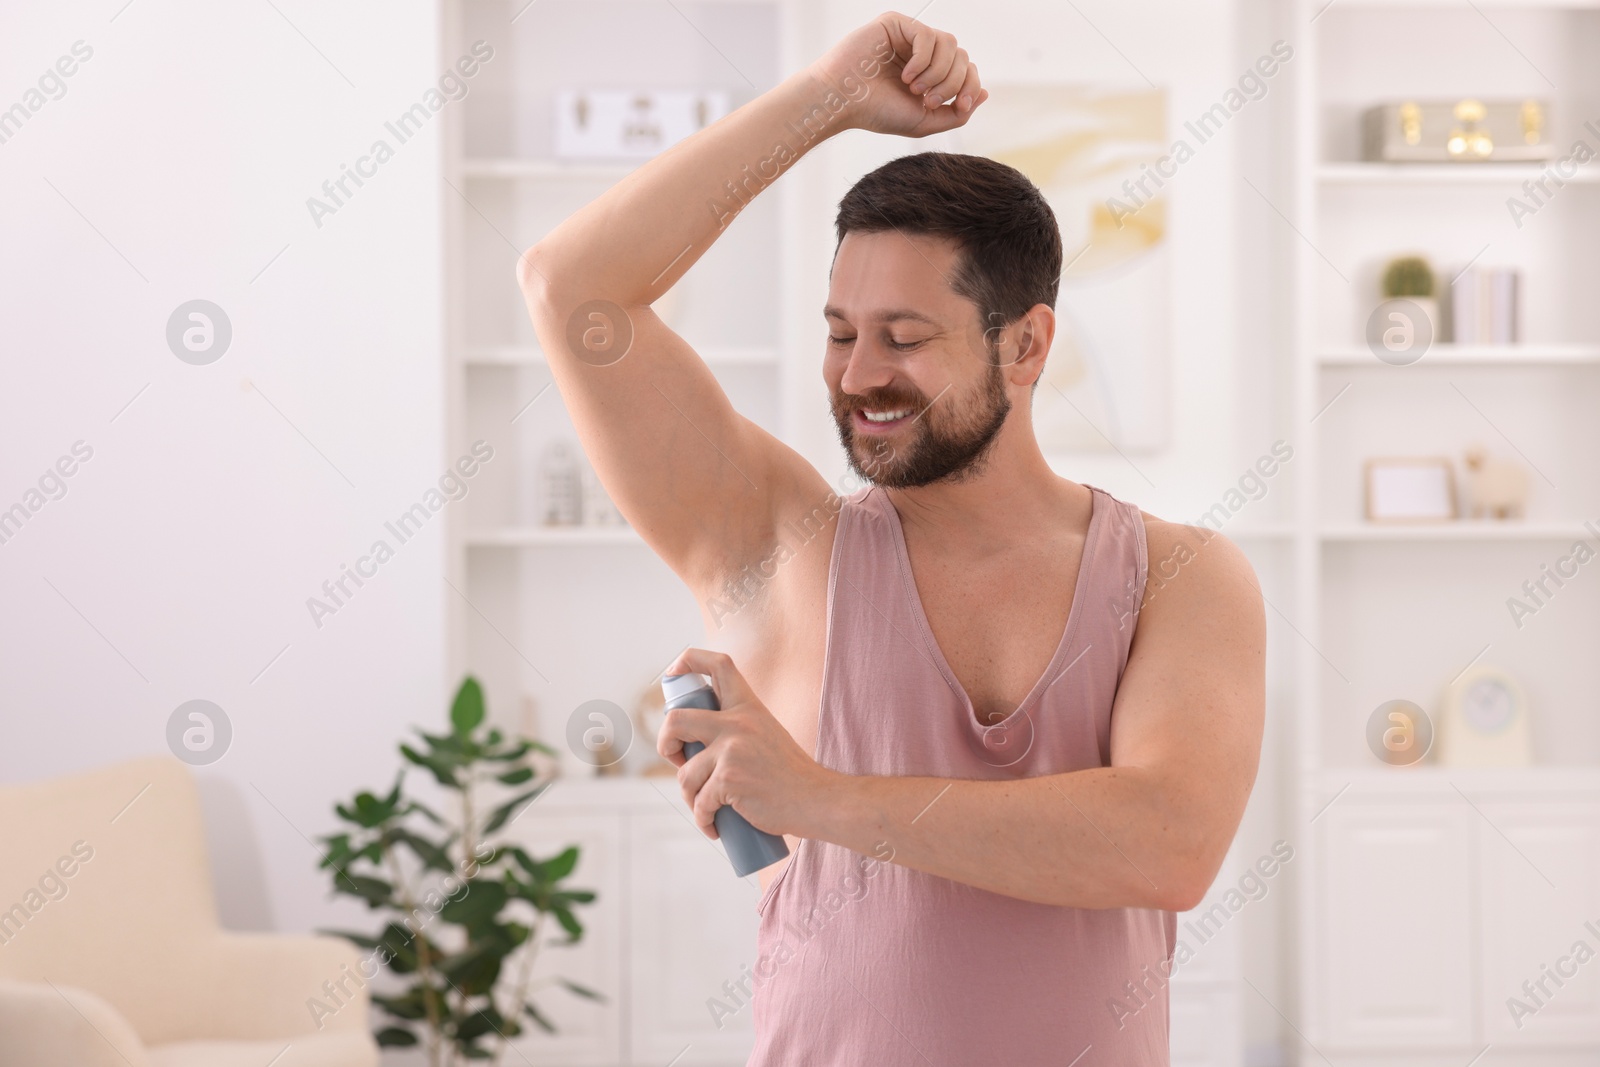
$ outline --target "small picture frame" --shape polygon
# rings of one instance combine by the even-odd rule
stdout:
[[[1409,458],[1380,458],[1368,460],[1365,467],[1365,517],[1369,522],[1392,523],[1418,523],[1451,521],[1459,517],[1453,463],[1446,457],[1413,457]]]

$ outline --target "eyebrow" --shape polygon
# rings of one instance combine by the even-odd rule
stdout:
[[[892,308],[883,310],[873,317],[876,321],[886,322],[905,321],[916,321],[937,328],[941,327],[941,323],[917,311],[907,308]],[[833,305],[826,305],[823,310],[824,317],[848,319],[841,309]]]

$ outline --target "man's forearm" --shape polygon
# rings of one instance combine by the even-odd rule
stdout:
[[[1112,767],[1007,781],[839,775],[825,795],[815,799],[812,827],[804,834],[871,855],[887,841],[895,863],[1001,894],[1056,905],[1097,908],[1144,907],[1187,911],[1208,888],[1221,857],[1205,829],[1206,812],[1165,793],[1153,776],[1136,768]]]
[[[524,257],[523,272],[585,299],[606,299],[627,307],[652,304],[696,262],[744,207],[814,146],[848,126],[852,110],[872,89],[869,77],[849,75],[834,85],[813,69],[805,68],[751,102],[651,159],[560,225]]]

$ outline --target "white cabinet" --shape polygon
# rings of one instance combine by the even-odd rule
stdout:
[[[1473,811],[1459,802],[1336,805],[1322,817],[1327,860],[1320,957],[1325,968],[1329,1039],[1336,1046],[1407,1048],[1434,1045],[1466,1045],[1472,1038],[1472,1006],[1469,881]]]
[[[1483,954],[1480,984],[1484,1023],[1483,1038],[1498,1045],[1543,1045],[1583,1044],[1600,1047],[1600,956],[1600,847],[1600,805],[1583,803],[1560,805],[1517,802],[1482,804],[1484,816],[1496,829],[1481,837],[1477,878],[1483,894]],[[1522,1004],[1513,1014],[1512,997]],[[1588,947],[1573,952],[1580,940]]]
[[[1240,1062],[1241,1033],[1237,983],[1187,981],[1176,977],[1170,987],[1171,1067],[1236,1067]]]
[[[541,980],[531,997],[558,1031],[550,1036],[528,1022],[528,1035],[518,1040],[517,1047],[532,1063],[556,1063],[597,1067],[623,1062],[621,1044],[622,988],[624,825],[613,810],[576,810],[552,804],[562,786],[558,785],[513,822],[508,832],[535,857],[544,859],[573,844],[581,850],[570,886],[596,891],[597,901],[578,910],[586,931],[577,946],[545,947],[536,963],[535,974]],[[560,976],[605,995],[602,1002],[574,995],[548,979]],[[562,931],[557,926],[544,932],[550,940],[562,940]]]
[[[1308,1015],[1308,1037],[1328,1056],[1354,1055],[1353,1063],[1432,1064],[1444,1051],[1466,1063],[1486,1045],[1514,1055],[1519,1065],[1589,1063],[1600,1061],[1600,778],[1592,772],[1565,770],[1476,772],[1430,769],[1366,776],[1324,812],[1316,827],[1317,854],[1310,917],[1313,983]],[[1512,997],[1530,1010],[1512,1011]]]
[[[1242,1061],[1242,1032],[1239,1002],[1241,995],[1241,934],[1245,913],[1236,914],[1223,903],[1248,868],[1240,858],[1237,841],[1205,897],[1195,909],[1176,915],[1177,958],[1188,960],[1175,970],[1169,987],[1170,1009],[1170,1043],[1172,1067],[1237,1067]],[[1241,907],[1255,910],[1261,903],[1252,899]]]
[[[597,901],[579,911],[586,930],[578,946],[546,948],[534,972],[543,981],[537,1002],[560,1031],[554,1035],[530,1034],[517,1042],[527,1062],[546,1067],[620,1067],[624,1065],[726,1067],[744,1064],[754,1041],[749,1007],[718,1020],[707,1005],[711,997],[725,998],[723,983],[737,982],[755,957],[758,890],[753,880],[737,879],[720,847],[702,836],[691,822],[673,781],[563,779],[512,824],[509,833],[539,857],[574,843],[582,849],[571,885],[597,891]],[[605,995],[599,1004],[571,994],[547,980],[564,976]]]
[[[720,846],[708,840],[680,814],[657,802],[658,811],[642,811],[630,816],[630,965],[629,984],[631,1045],[635,1063],[696,1065],[745,1062],[753,1045],[751,1010],[736,986],[756,959],[755,937],[759,891],[753,880],[736,878]],[[707,1002],[713,997],[737,1009],[733,1016],[713,1012]],[[737,999],[724,990],[732,982]]]

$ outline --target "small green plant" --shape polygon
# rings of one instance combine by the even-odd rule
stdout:
[[[374,1034],[380,1047],[425,1045],[431,1067],[454,1067],[469,1060],[500,1061],[509,1039],[523,1032],[524,1017],[550,1033],[554,1027],[533,1001],[532,969],[552,919],[566,935],[550,944],[574,944],[584,935],[575,908],[595,901],[595,893],[563,885],[578,863],[575,846],[540,861],[518,846],[493,837],[551,783],[537,780],[531,754],[552,750],[534,741],[509,738],[487,725],[483,693],[477,681],[469,676],[457,691],[450,713],[450,732],[437,735],[418,730],[422,746],[402,743],[398,750],[408,763],[429,772],[441,787],[456,793],[457,815],[450,821],[404,792],[405,766],[386,796],[363,791],[334,810],[353,830],[324,836],[327,852],[320,866],[332,871],[334,891],[362,898],[371,909],[389,912],[390,919],[375,936],[333,930],[369,952],[369,956],[408,984],[397,995],[372,994],[371,1002],[393,1020]],[[599,993],[562,978],[551,979],[574,995],[601,1000]],[[378,967],[363,960],[363,971],[370,978]]]
[[[1382,288],[1385,299],[1390,299],[1410,297],[1431,298],[1435,290],[1435,278],[1431,267],[1425,258],[1414,256],[1394,258],[1387,266],[1382,277]]]

